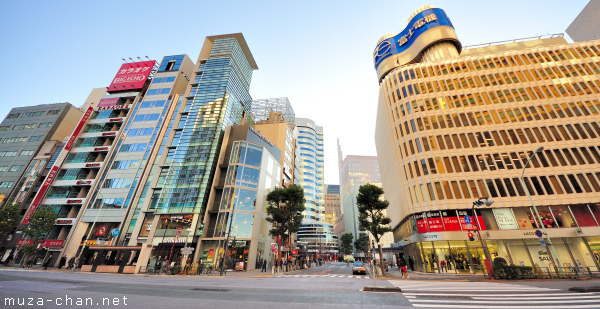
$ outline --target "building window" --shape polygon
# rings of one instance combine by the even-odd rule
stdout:
[[[20,152],[20,155],[23,156],[32,155],[34,154],[34,150],[24,150]]]
[[[51,110],[47,112],[47,115],[54,115],[59,114],[60,110]]]
[[[0,182],[0,188],[9,188],[13,186],[14,184],[14,182],[12,181],[2,181],[4,182]]]
[[[24,165],[14,165],[10,168],[10,172],[15,172],[20,171],[24,169]]]
[[[0,166],[0,172],[4,172],[7,171],[8,167],[9,166]]]

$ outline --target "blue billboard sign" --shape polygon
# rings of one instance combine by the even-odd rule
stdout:
[[[390,38],[388,38],[380,42],[375,49],[374,56],[375,69],[377,69],[383,60],[393,55],[399,54],[407,50],[418,37],[430,29],[441,26],[448,26],[454,28],[448,17],[442,9],[436,8],[432,8],[423,11],[415,15],[410,21],[405,29],[398,34]]]

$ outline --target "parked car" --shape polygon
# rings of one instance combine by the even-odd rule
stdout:
[[[353,263],[352,270],[353,275],[358,274],[362,274],[366,275],[366,268],[363,262],[357,261],[356,261]]]

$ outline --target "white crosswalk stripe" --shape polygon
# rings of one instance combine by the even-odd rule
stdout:
[[[277,275],[273,277],[282,278],[348,278],[363,279],[367,279],[371,278],[367,276],[349,275],[344,275],[331,274],[327,275]]]
[[[492,309],[515,308],[532,309],[537,308],[541,309],[588,308],[600,308],[600,293],[570,293],[557,289],[537,287],[518,284],[494,282],[442,282],[406,281],[388,280],[391,284],[402,289],[404,295],[414,307],[423,308],[463,308]]]

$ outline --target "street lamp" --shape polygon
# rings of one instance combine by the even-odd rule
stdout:
[[[494,201],[486,197],[484,198],[479,198],[477,201],[473,202],[472,211],[473,215],[475,219],[474,223],[476,224],[476,231],[478,235],[482,249],[485,255],[486,259],[490,264],[486,262],[485,266],[491,279],[494,277],[493,269],[491,265],[492,260],[490,255],[489,250],[483,240],[480,233],[480,227],[479,220],[475,213],[475,206],[491,206]]]
[[[557,269],[560,264],[557,253],[552,245],[551,239],[549,237],[535,204],[534,203],[530,193],[526,184],[524,180],[524,173],[529,163],[533,158],[537,154],[544,150],[543,146],[536,148],[535,150],[526,162],[522,170],[521,181],[532,206],[536,215],[538,222],[538,226],[540,226],[546,239],[547,251],[552,261],[551,261]]]

